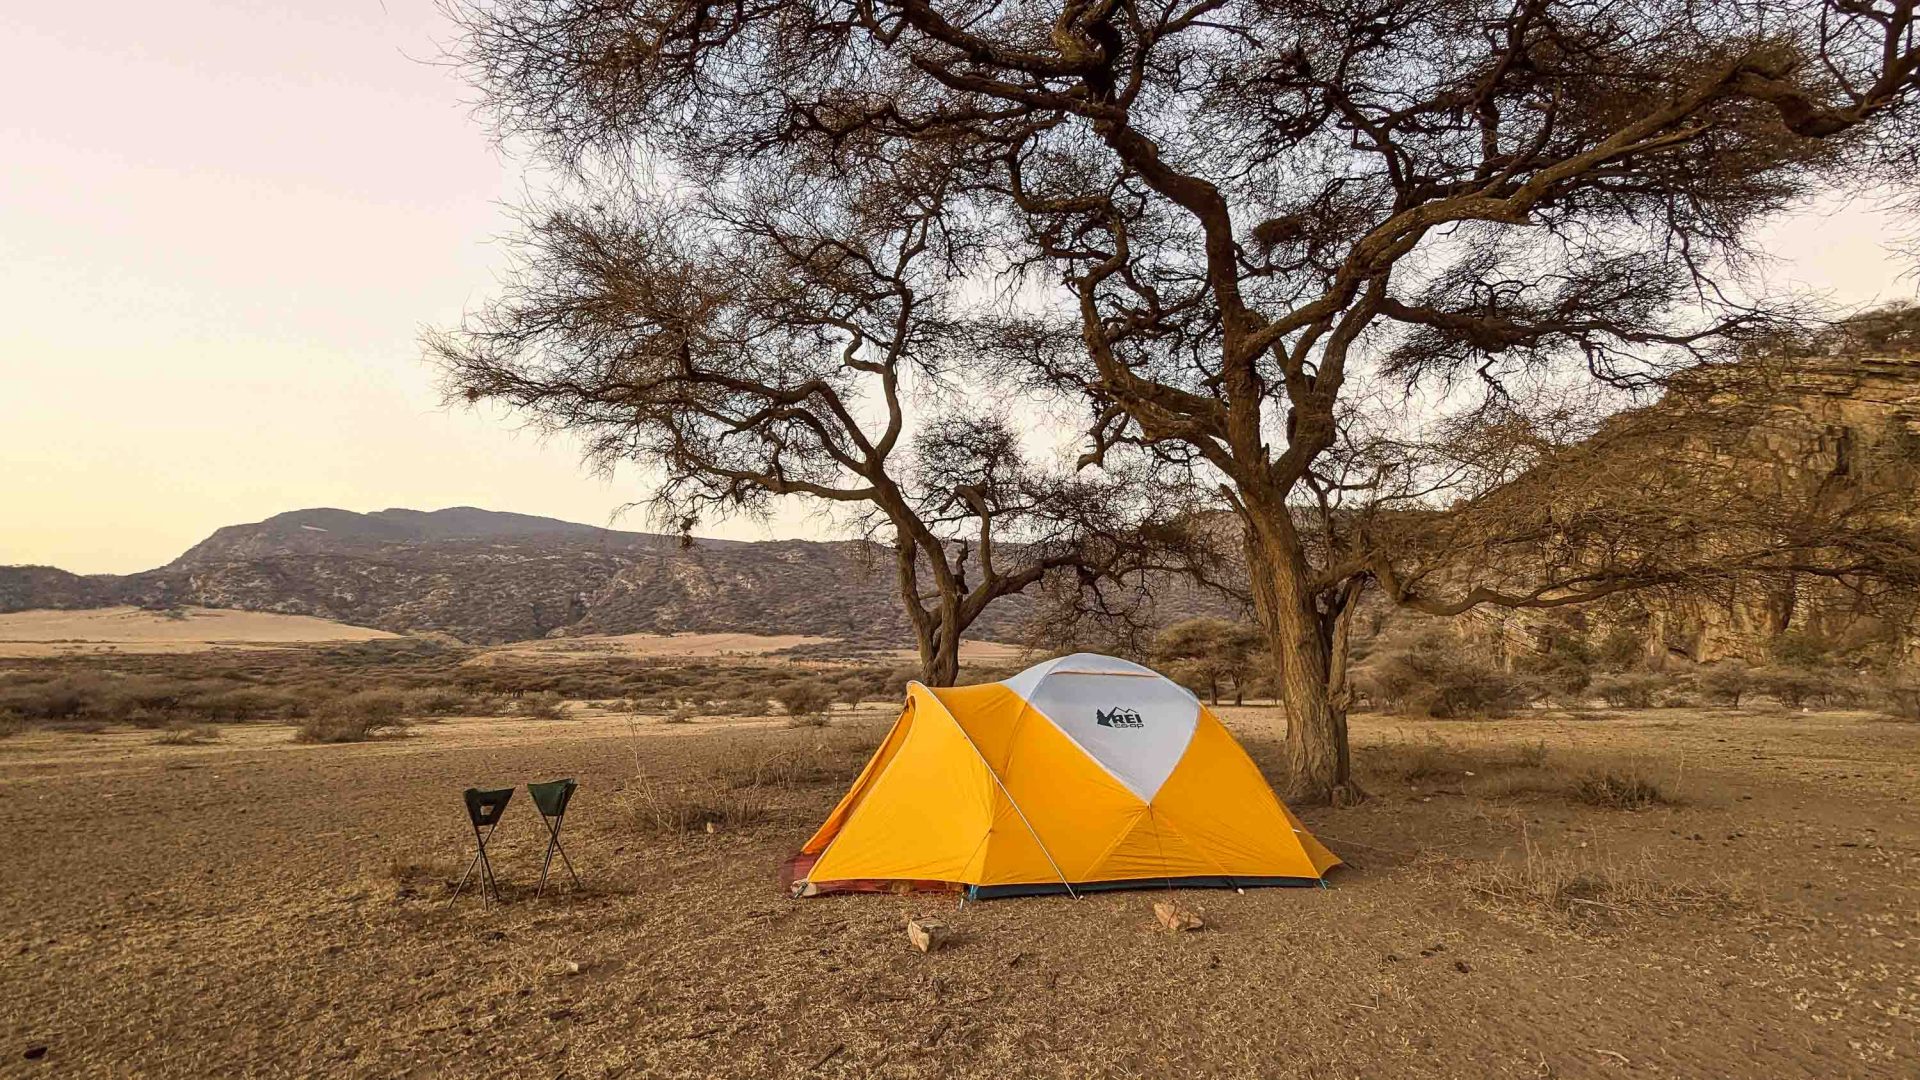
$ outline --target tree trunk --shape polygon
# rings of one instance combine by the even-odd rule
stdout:
[[[1352,805],[1365,798],[1352,776],[1347,734],[1345,671],[1346,624],[1351,615],[1351,605],[1328,618],[1309,589],[1310,571],[1293,527],[1283,506],[1275,515],[1249,515],[1247,538],[1248,567],[1257,612],[1274,660],[1280,698],[1287,720],[1286,759],[1290,775],[1287,799],[1304,804]],[[1336,635],[1341,656],[1335,662]]]
[[[1210,704],[1214,706],[1219,706],[1219,695],[1218,680],[1217,676],[1209,675],[1209,688]]]
[[[958,659],[959,633],[945,625],[936,625],[931,641],[923,640],[920,647],[922,673],[921,682],[930,687],[951,687],[957,680],[959,663]]]

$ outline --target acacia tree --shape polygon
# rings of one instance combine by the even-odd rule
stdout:
[[[1229,681],[1233,688],[1236,705],[1242,704],[1260,644],[1259,635],[1246,623],[1214,617],[1195,617],[1170,624],[1161,631],[1153,646],[1156,659],[1173,664],[1175,671],[1206,686],[1210,702],[1219,705],[1221,679]]]
[[[1243,531],[1248,575],[1285,706],[1294,798],[1351,799],[1343,698],[1346,625],[1364,588],[1379,579],[1389,597],[1450,610],[1477,603],[1565,603],[1579,582],[1436,595],[1383,577],[1387,566],[1304,533],[1349,428],[1363,427],[1384,386],[1427,400],[1478,386],[1497,403],[1526,381],[1645,390],[1768,325],[1768,311],[1736,287],[1755,224],[1824,187],[1896,178],[1914,140],[1915,0],[1760,0],[1739,4],[1562,0],[783,0],[721,5],[674,0],[495,0],[467,10],[465,55],[504,129],[567,155],[646,152],[702,182],[732,188],[803,173],[857,186],[898,158],[936,154],[957,179],[946,211],[976,224],[1005,271],[1031,271],[995,345],[995,357],[1091,405],[1091,461],[1130,445],[1189,462],[1219,483]],[[1057,303],[1030,293],[1057,282]]]
[[[812,184],[798,178],[752,192],[640,198],[553,209],[529,221],[509,290],[460,329],[429,337],[453,397],[506,404],[545,428],[579,434],[597,464],[636,459],[660,470],[654,508],[687,535],[704,515],[764,512],[778,496],[802,496],[847,508],[868,537],[892,546],[899,588],[929,685],[952,685],[957,675],[960,638],[991,604],[1057,574],[1102,583],[1134,571],[1179,543],[1176,503],[1144,497],[1155,488],[1138,473],[1094,478],[1049,472],[1029,463],[1004,418],[961,404],[910,430],[908,399],[942,400],[950,357],[967,349],[971,326],[952,309],[946,274],[969,259],[974,239],[943,212],[944,180],[936,170],[896,162],[876,189]]]

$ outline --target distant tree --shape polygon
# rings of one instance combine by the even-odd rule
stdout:
[[[1258,628],[1246,623],[1224,619],[1200,617],[1173,623],[1161,632],[1155,642],[1154,655],[1206,689],[1211,703],[1217,705],[1220,700],[1220,683],[1224,680],[1233,686],[1236,705],[1242,704],[1261,644]]]
[[[1355,800],[1345,722],[1347,627],[1364,591],[1437,615],[1483,605],[1560,606],[1703,574],[1709,560],[1753,574],[1804,561],[1814,531],[1775,515],[1763,543],[1750,533],[1681,550],[1671,529],[1627,488],[1619,516],[1586,501],[1566,543],[1555,517],[1582,493],[1554,486],[1545,504],[1481,497],[1529,455],[1562,465],[1571,428],[1539,436],[1573,405],[1611,411],[1691,365],[1724,358],[1793,313],[1743,287],[1758,224],[1824,190],[1916,187],[1917,0],[1650,0],[1627,7],[1560,0],[1392,0],[1345,4],[1269,1],[937,4],[916,0],[776,0],[732,7],[664,0],[484,0],[467,9],[464,54],[505,134],[531,139],[563,161],[643,169],[656,187],[695,184],[810,215],[825,189],[833,206],[896,213],[898,176],[935,167],[953,179],[937,202],[913,201],[943,275],[978,279],[951,297],[954,315],[1000,311],[1002,326],[976,349],[1009,375],[1086,403],[1090,461],[1141,447],[1218,485],[1242,528],[1247,574],[1284,703],[1294,798]],[[1470,511],[1444,523],[1363,512],[1380,505],[1433,514],[1465,500]],[[674,300],[673,311],[705,313],[716,298],[711,286]],[[1493,578],[1473,562],[1500,555]],[[990,255],[971,265],[948,250]]]
[[[1753,674],[1744,664],[1729,660],[1711,666],[1700,677],[1700,686],[1706,697],[1737,709],[1745,697],[1755,689],[1756,680]]]

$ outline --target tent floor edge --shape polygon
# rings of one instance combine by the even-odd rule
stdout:
[[[1168,878],[1147,878],[1072,883],[1071,893],[1157,889],[1289,887],[1328,887],[1324,879],[1315,877],[1273,876],[1228,876],[1211,875]],[[1058,881],[984,886],[968,884],[963,891],[964,898],[971,901],[990,899],[1070,894],[1066,885]]]

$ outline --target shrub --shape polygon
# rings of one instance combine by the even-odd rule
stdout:
[[[678,707],[662,718],[662,723],[675,724],[691,724],[699,713],[691,704]]]
[[[0,738],[10,737],[21,733],[28,729],[28,725],[25,719],[14,713],[7,711],[0,711]]]
[[[1650,708],[1654,705],[1656,696],[1669,685],[1669,680],[1663,676],[1651,674],[1623,674],[1605,676],[1595,679],[1591,688],[1610,706],[1616,708]]]
[[[1593,651],[1596,663],[1604,669],[1623,670],[1632,667],[1646,656],[1646,646],[1640,631],[1624,623],[1617,623],[1608,629]]]
[[[1396,711],[1442,718],[1505,715],[1535,697],[1527,682],[1497,668],[1478,654],[1439,635],[1427,635],[1405,648],[1378,652],[1369,659],[1367,669],[1356,678],[1363,690],[1376,700]]]
[[[1577,702],[1593,681],[1593,674],[1589,663],[1580,656],[1557,650],[1552,652],[1527,654],[1515,662],[1516,671],[1532,680],[1551,698],[1559,702]]]
[[[357,742],[400,731],[404,726],[405,697],[398,692],[387,690],[364,690],[329,701],[301,724],[296,733],[296,741],[311,743],[336,743]]]
[[[1797,710],[1825,700],[1836,693],[1835,681],[1827,672],[1817,669],[1794,667],[1775,667],[1761,673],[1758,688],[1784,707]]]
[[[1787,668],[1817,668],[1825,662],[1833,651],[1832,644],[1820,635],[1804,630],[1790,630],[1777,635],[1771,643],[1772,658],[1780,665]]]
[[[531,719],[548,720],[565,720],[569,714],[564,700],[561,695],[553,691],[540,691],[524,695],[518,702],[518,711],[521,716]]]
[[[834,697],[830,688],[818,679],[809,678],[790,682],[776,692],[775,697],[786,710],[794,726],[823,726],[827,724]]]
[[[1727,706],[1737,708],[1745,697],[1755,691],[1755,677],[1743,664],[1736,661],[1726,661],[1708,668],[1699,678],[1699,687],[1708,699]]]
[[[453,687],[432,687],[408,692],[405,698],[406,715],[413,717],[472,716],[494,715],[498,708],[498,702],[490,696],[473,694]]]
[[[327,712],[309,718],[302,722],[296,733],[296,741],[306,743],[343,743],[365,741],[387,733],[399,731],[405,724],[399,720],[384,720],[366,716]]]
[[[1609,772],[1585,775],[1574,785],[1573,794],[1578,801],[1597,807],[1632,810],[1656,804],[1670,804],[1674,801],[1651,781],[1636,773]]]

